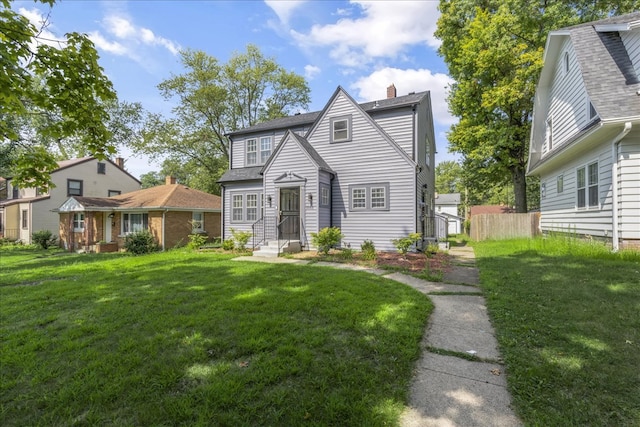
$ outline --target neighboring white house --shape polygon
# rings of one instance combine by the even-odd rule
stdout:
[[[460,193],[452,193],[448,194],[436,194],[435,199],[435,208],[436,214],[446,218],[448,223],[448,234],[458,234],[462,233],[462,224],[464,219],[459,216],[458,211],[460,203]]]
[[[295,247],[310,248],[311,233],[330,226],[340,227],[345,237],[343,243],[357,249],[366,240],[372,240],[379,251],[395,249],[391,240],[419,231],[427,238],[434,237],[433,212],[435,142],[430,95],[427,91],[397,97],[394,85],[387,88],[387,99],[359,104],[342,88],[338,87],[322,111],[296,115],[263,123],[230,134],[231,143],[230,168],[219,180],[223,188],[223,238],[229,238],[232,229],[252,231],[257,246],[276,241]]]
[[[115,162],[108,160],[98,160],[92,156],[58,162],[58,168],[51,173],[51,180],[55,186],[47,192],[42,192],[36,188],[19,188],[12,185],[12,180],[8,177],[8,199],[0,201],[0,230],[3,236],[15,240],[20,240],[25,243],[31,243],[31,236],[35,231],[48,230],[57,236],[59,228],[59,215],[51,211],[57,208],[71,196],[106,197],[133,191],[140,189],[140,181],[124,170],[124,160],[118,157]]]
[[[628,245],[640,245],[640,12],[629,14],[553,31],[549,34],[544,55],[544,64],[536,93],[527,174],[540,177],[541,197],[541,227],[543,232],[556,231],[609,239],[615,248]]]

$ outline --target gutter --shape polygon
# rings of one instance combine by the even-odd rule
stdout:
[[[618,167],[619,169],[618,160],[618,150],[620,141],[632,130],[632,122],[626,122],[623,129],[612,141],[612,241],[613,251],[616,252],[619,250],[619,235],[618,212]]]

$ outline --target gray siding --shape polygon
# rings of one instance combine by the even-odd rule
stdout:
[[[415,175],[414,166],[393,147],[385,138],[367,119],[362,111],[340,92],[332,104],[328,107],[324,116],[308,137],[309,141],[337,174],[332,186],[333,216],[332,221],[333,225],[341,228],[345,237],[344,242],[358,249],[364,240],[373,240],[378,250],[395,250],[391,240],[415,231]],[[374,184],[377,183],[389,183],[389,211],[349,211],[349,184]],[[348,142],[330,144],[330,118],[352,114],[352,140]]]
[[[300,187],[301,243],[306,246],[310,238],[310,232],[317,232],[319,211],[318,170],[305,151],[292,139],[286,139],[277,156],[264,172],[265,192],[267,196],[271,195],[273,199],[272,207],[265,206],[265,216],[278,217],[279,194],[277,188],[282,187]],[[288,184],[286,182],[274,183],[279,177],[289,172],[306,178],[306,182],[294,181]],[[313,201],[308,200],[310,194]]]
[[[619,150],[619,217],[619,224],[620,236],[623,240],[630,239],[640,239],[640,128],[628,134],[626,138],[620,143]]]
[[[371,116],[378,124],[399,146],[403,148],[406,153],[415,160],[414,155],[413,123],[414,115],[410,108],[406,108],[401,110],[374,112],[370,113]]]
[[[232,212],[231,195],[235,193],[244,193],[248,192],[263,193],[263,187],[262,182],[258,181],[248,182],[236,183],[225,185],[223,196],[224,209],[223,210],[223,221],[224,225],[222,233],[223,233],[223,240],[232,237],[231,228],[240,231],[252,231],[253,222],[232,222],[231,219]],[[259,199],[257,203],[261,203]]]
[[[553,81],[551,85],[547,118],[552,117],[552,146],[551,150],[555,150],[577,133],[588,124],[588,100],[585,87],[572,43],[567,39],[563,45],[556,63]],[[564,64],[565,51],[569,56],[569,72],[565,73]],[[543,155],[549,153],[548,135],[545,134],[545,142],[543,148]]]
[[[324,207],[320,206],[320,202],[319,195],[318,199],[319,213],[318,226],[318,230],[327,227],[331,227],[331,216],[330,218],[331,211],[331,207]],[[331,176],[328,172],[321,171],[319,177],[319,184],[323,184],[328,186],[331,193]],[[318,187],[318,194],[320,194],[320,191]],[[332,196],[329,197],[332,199]]]
[[[634,29],[636,30],[622,32],[620,33],[623,43],[631,61],[634,67],[636,74],[640,77],[640,29]]]
[[[278,130],[270,130],[263,133],[260,133],[248,135],[240,135],[235,138],[232,145],[232,163],[231,168],[240,168],[250,166],[258,166],[263,164],[258,158],[258,164],[252,165],[246,165],[246,155],[245,148],[247,139],[256,139],[259,145],[260,137],[270,136],[272,139],[272,152],[273,152],[282,139],[287,129],[280,129]],[[308,131],[308,127],[297,127],[290,129],[294,132],[300,135],[304,135]]]

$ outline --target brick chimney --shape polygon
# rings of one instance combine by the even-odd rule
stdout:
[[[396,88],[394,84],[392,84],[388,87],[387,88],[387,99],[391,98],[395,98],[397,95],[397,93]]]
[[[168,185],[176,184],[176,178],[172,176],[168,175],[170,176],[166,176],[165,184]]]
[[[124,169],[124,159],[121,157],[116,157],[115,159],[115,163],[120,169]]]

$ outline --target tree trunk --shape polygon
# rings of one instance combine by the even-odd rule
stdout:
[[[527,205],[526,188],[526,183],[525,168],[519,165],[518,166],[514,166],[511,170],[514,189],[514,196],[516,213],[527,213],[528,211]]]

